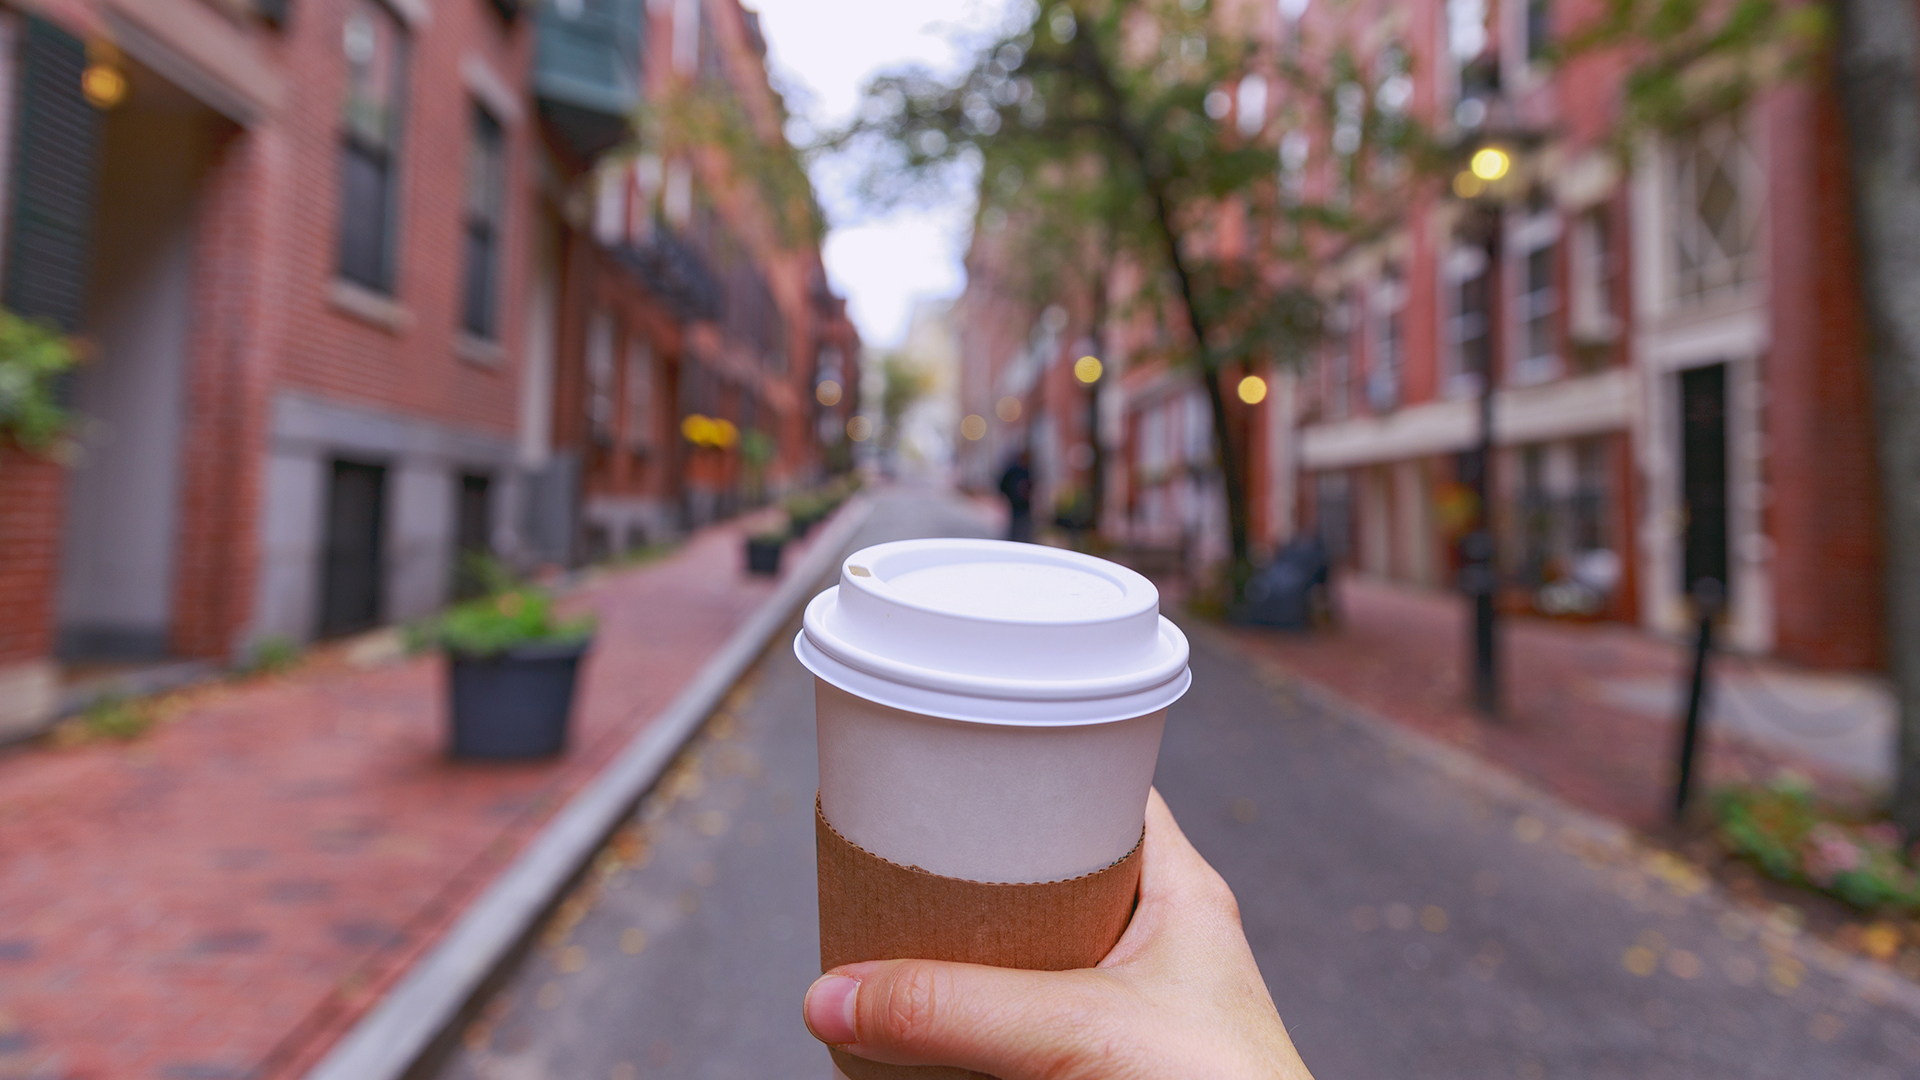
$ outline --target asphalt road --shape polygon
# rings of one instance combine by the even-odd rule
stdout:
[[[1469,769],[1442,768],[1417,743],[1353,716],[1250,662],[1206,629],[1192,629],[1194,688],[1171,712],[1156,782],[1195,843],[1235,888],[1257,958],[1304,1058],[1319,1080],[1420,1078],[1889,1080],[1920,1075],[1920,1019],[1865,982],[1794,947],[1791,920],[1734,909],[1685,872],[1552,805]],[[810,678],[790,655],[791,628],[683,756],[462,1041],[440,1075],[461,1080],[599,1080],[827,1077],[828,1060],[801,1025],[798,1003],[817,969],[811,800],[816,778]],[[857,544],[918,535],[979,535],[982,525],[961,505],[928,492],[886,495]]]

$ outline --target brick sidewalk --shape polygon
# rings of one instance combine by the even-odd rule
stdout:
[[[1619,624],[1576,625],[1520,616],[1503,620],[1505,714],[1499,722],[1484,721],[1469,706],[1465,682],[1467,607],[1458,597],[1348,576],[1339,582],[1337,628],[1304,635],[1242,628],[1225,631],[1250,654],[1276,662],[1286,673],[1323,687],[1377,714],[1463,748],[1542,786],[1577,806],[1640,828],[1663,827],[1670,806],[1677,721],[1622,706],[1608,686],[1671,679],[1676,700],[1691,663],[1690,651]],[[1792,756],[1722,731],[1711,733],[1706,758],[1706,784],[1768,777],[1789,766],[1835,791],[1853,792],[1853,783],[1808,759]]]
[[[175,697],[157,728],[132,743],[24,747],[0,754],[0,1076],[65,1080],[267,1080],[301,1075],[444,930],[554,813],[666,705],[777,585],[743,574],[740,538],[757,520],[706,529],[665,561],[593,578],[566,605],[597,612],[600,626],[577,700],[572,744],[561,760],[532,764],[461,764],[444,758],[443,669],[438,658],[396,659],[361,669],[348,661],[352,648],[328,648],[286,676],[204,687]],[[787,552],[790,569],[804,545]]]

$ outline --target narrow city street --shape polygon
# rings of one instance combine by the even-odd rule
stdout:
[[[1193,840],[1235,888],[1258,959],[1304,1058],[1320,1079],[1758,1078],[1895,1080],[1920,1064],[1920,1021],[1875,984],[1805,960],[1787,920],[1731,907],[1685,867],[1635,850],[1609,829],[1463,769],[1442,769],[1410,739],[1343,713],[1251,659],[1206,627],[1192,627],[1194,688],[1171,714],[1156,781]],[[461,1040],[439,1075],[466,1080],[826,1077],[828,1059],[800,1024],[800,997],[817,970],[811,801],[815,774],[810,678],[787,648],[796,623],[777,643],[671,770]],[[981,534],[983,520],[964,504],[928,491],[885,493],[857,545],[917,535]]]

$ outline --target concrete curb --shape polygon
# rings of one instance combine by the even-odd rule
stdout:
[[[1336,720],[1347,723],[1491,801],[1532,813],[1543,821],[1576,833],[1589,842],[1629,852],[1668,851],[1630,826],[1576,807],[1525,778],[1512,774],[1466,750],[1441,741],[1373,711],[1276,661],[1252,654],[1225,632],[1184,616],[1178,620],[1183,632],[1279,673],[1303,701]],[[1823,971],[1847,984],[1856,994],[1888,1004],[1920,1019],[1920,986],[1883,966],[1842,951],[1808,935],[1796,934],[1783,942],[1784,950],[1811,969]],[[1717,910],[1753,916],[1753,910],[1733,898],[1710,876],[1695,899]]]
[[[872,499],[857,496],[821,533],[805,556],[762,607],[747,619],[672,703],[646,725],[601,773],[569,801],[446,934],[305,1076],[305,1080],[401,1080],[456,1022],[474,996],[512,955],[566,888],[666,768],[675,755],[842,556],[845,548],[873,511]]]

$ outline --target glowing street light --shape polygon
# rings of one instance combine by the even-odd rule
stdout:
[[[1237,387],[1237,393],[1240,400],[1247,404],[1252,405],[1260,403],[1267,396],[1268,388],[1266,381],[1261,376],[1249,374],[1240,380]]]
[[[1474,177],[1484,182],[1494,182],[1505,176],[1511,168],[1511,159],[1507,152],[1497,147],[1487,146],[1475,152],[1469,162],[1469,168]]]
[[[1075,377],[1080,383],[1091,385],[1100,379],[1103,369],[1101,361],[1093,356],[1089,355],[1082,357],[1075,361],[1072,369]]]

